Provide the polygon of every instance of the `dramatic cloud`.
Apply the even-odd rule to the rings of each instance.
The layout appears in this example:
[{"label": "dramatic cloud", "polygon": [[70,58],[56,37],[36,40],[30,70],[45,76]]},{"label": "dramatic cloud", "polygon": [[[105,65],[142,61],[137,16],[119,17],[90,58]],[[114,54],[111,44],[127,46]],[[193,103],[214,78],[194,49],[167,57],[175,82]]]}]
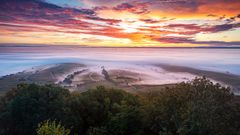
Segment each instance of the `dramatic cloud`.
[{"label": "dramatic cloud", "polygon": [[160,20],[146,19],[142,19],[140,20],[146,23],[150,23],[150,24],[163,22],[166,20]]},{"label": "dramatic cloud", "polygon": [[148,7],[148,3],[141,3],[136,2],[132,3],[123,3],[119,5],[118,5],[112,9],[119,11],[126,11],[136,14],[145,14],[151,12],[147,9]]},{"label": "dramatic cloud", "polygon": [[[16,43],[36,43],[50,43],[53,38],[55,43],[59,42],[81,44],[100,44],[104,46],[105,44],[112,45],[122,45],[126,46],[137,45],[147,46],[149,45],[158,46],[170,44],[175,44],[179,45],[190,44],[198,46],[201,45],[239,45],[239,38],[235,38],[240,35],[239,31],[240,27],[240,0],[234,0],[229,1],[223,0],[137,0],[72,0],[70,5],[64,6],[65,2],[54,0],[0,0],[0,43],[10,43],[14,41]],[[230,33],[228,40],[216,38],[212,41],[198,41],[194,39],[197,36],[207,37],[209,33],[217,37],[220,33]]]},{"label": "dramatic cloud", "polygon": [[[16,0],[11,0],[4,2],[2,1],[0,6],[1,10],[0,15],[0,26],[10,30],[10,29],[19,28],[14,30],[19,31],[23,30],[28,31],[41,31],[44,29],[48,31],[54,31],[54,27],[57,32],[61,31],[66,32],[70,32],[78,30],[83,31],[83,30],[88,31],[84,33],[91,33],[93,29],[95,31],[98,29],[106,29],[107,25],[101,25],[101,23],[112,24],[119,22],[119,20],[101,18],[96,16],[96,14],[93,10],[87,9],[80,9],[64,8],[54,5],[35,0],[30,1],[28,0],[14,1]],[[66,29],[59,30],[59,26]],[[20,26],[23,29],[19,29]],[[71,28],[73,30],[67,30]]]},{"label": "dramatic cloud", "polygon": [[170,24],[166,26],[165,27],[165,28],[172,29],[181,29],[185,31],[181,32],[183,31],[179,31],[179,34],[183,34],[185,35],[192,34],[196,34],[201,32],[206,33],[215,33],[225,31],[231,30],[235,28],[239,28],[240,27],[240,23],[236,23],[232,24],[228,24],[214,25],[205,24],[205,25],[189,24]]}]

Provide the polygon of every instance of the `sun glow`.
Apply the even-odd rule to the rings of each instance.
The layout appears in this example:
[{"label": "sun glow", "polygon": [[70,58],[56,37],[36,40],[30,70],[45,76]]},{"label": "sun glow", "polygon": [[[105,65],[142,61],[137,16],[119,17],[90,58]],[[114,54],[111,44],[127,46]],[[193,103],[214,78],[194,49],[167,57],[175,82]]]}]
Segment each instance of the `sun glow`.
[{"label": "sun glow", "polygon": [[52,3],[29,1],[24,1],[18,8],[14,7],[19,5],[13,1],[4,1],[0,6],[0,43],[51,44],[61,45],[63,44],[97,46],[171,46],[216,46],[216,42],[223,46],[234,45],[239,45],[240,25],[240,14],[239,1],[229,2],[231,1],[216,1],[210,2],[197,0],[193,3],[189,2],[181,3],[171,1],[171,7],[169,1],[152,1],[148,0],[130,1],[121,0],[112,2],[104,1],[92,2],[86,1],[76,3],[72,2],[67,6],[62,5],[63,3],[52,0]]}]

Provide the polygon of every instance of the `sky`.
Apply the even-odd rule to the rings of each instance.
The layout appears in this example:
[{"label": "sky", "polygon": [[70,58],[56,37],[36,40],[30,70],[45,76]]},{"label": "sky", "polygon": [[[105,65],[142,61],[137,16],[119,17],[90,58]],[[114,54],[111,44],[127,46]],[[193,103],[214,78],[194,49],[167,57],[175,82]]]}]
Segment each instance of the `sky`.
[{"label": "sky", "polygon": [[0,0],[0,44],[27,44],[66,45],[93,46],[128,47],[186,47],[209,46],[216,46],[233,47],[240,46],[240,0]]}]

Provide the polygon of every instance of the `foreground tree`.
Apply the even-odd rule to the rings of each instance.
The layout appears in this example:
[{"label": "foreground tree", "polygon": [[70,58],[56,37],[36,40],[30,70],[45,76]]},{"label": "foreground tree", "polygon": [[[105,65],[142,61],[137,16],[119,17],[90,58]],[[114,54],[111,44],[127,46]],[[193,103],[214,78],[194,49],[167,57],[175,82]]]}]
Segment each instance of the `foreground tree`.
[{"label": "foreground tree", "polygon": [[39,124],[37,130],[37,135],[68,135],[70,134],[70,130],[68,129],[67,129],[60,124],[62,123],[58,123],[55,121],[51,122],[47,120],[47,121],[44,122]]},{"label": "foreground tree", "polygon": [[[214,84],[205,78],[197,78],[189,82],[179,83],[172,87],[161,90],[140,95],[134,95],[118,89],[111,89],[101,86],[85,92],[70,92],[63,88],[50,85],[41,86],[34,84],[22,84],[17,87],[0,99],[0,134],[7,135],[26,135],[39,134],[46,134],[54,132],[54,134],[64,134],[95,135],[185,135],[240,135],[240,101],[239,96],[235,96],[230,92],[230,88],[225,88],[218,84]],[[62,124],[50,121],[54,120]],[[71,129],[71,131],[67,130],[66,128]],[[40,122],[50,120],[43,123]],[[41,123],[39,127],[37,123]]]},{"label": "foreground tree", "polygon": [[65,103],[67,98],[70,94],[68,90],[58,87],[50,85],[41,86],[34,84],[22,84],[17,86],[17,88],[9,92],[6,96],[1,99],[0,112],[0,134],[6,134],[10,135],[15,134],[21,135],[34,134],[38,124],[43,121],[49,119],[54,119],[61,120],[63,116],[65,107]]},{"label": "foreground tree", "polygon": [[[108,89],[101,86],[91,90],[81,93],[73,93],[71,98],[69,99],[68,104],[69,111],[68,116],[68,121],[65,122],[74,128],[71,130],[75,133],[82,134],[104,133],[113,134],[121,134],[136,133],[141,128],[139,123],[140,119],[139,115],[140,111],[137,111],[140,105],[137,97],[124,91],[115,89]],[[117,130],[112,131],[116,128]]]},{"label": "foreground tree", "polygon": [[210,81],[205,78],[197,78],[190,82],[177,84],[175,87],[165,89],[165,90],[158,92],[151,98],[144,108],[146,117],[145,118],[144,123],[146,123],[145,131],[152,134],[183,135],[230,135],[239,134],[240,124],[240,114],[239,104],[235,104],[234,99],[234,95],[230,92],[230,88],[225,88],[218,84],[214,84]]}]

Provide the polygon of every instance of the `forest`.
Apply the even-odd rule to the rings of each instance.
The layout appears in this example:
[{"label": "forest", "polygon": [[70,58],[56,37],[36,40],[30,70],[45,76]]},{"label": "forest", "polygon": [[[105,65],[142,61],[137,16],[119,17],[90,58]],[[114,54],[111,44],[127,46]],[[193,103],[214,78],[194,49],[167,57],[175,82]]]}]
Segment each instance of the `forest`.
[{"label": "forest", "polygon": [[148,91],[135,94],[127,92],[123,90],[101,86],[82,92],[71,92],[64,88],[54,85],[20,84],[11,90],[5,95],[0,98],[0,134],[3,135],[90,135],[240,135],[240,98],[232,93],[230,88],[222,86],[216,82],[216,84],[205,78],[201,77],[188,82],[179,83],[171,87],[167,87],[158,91]]}]

